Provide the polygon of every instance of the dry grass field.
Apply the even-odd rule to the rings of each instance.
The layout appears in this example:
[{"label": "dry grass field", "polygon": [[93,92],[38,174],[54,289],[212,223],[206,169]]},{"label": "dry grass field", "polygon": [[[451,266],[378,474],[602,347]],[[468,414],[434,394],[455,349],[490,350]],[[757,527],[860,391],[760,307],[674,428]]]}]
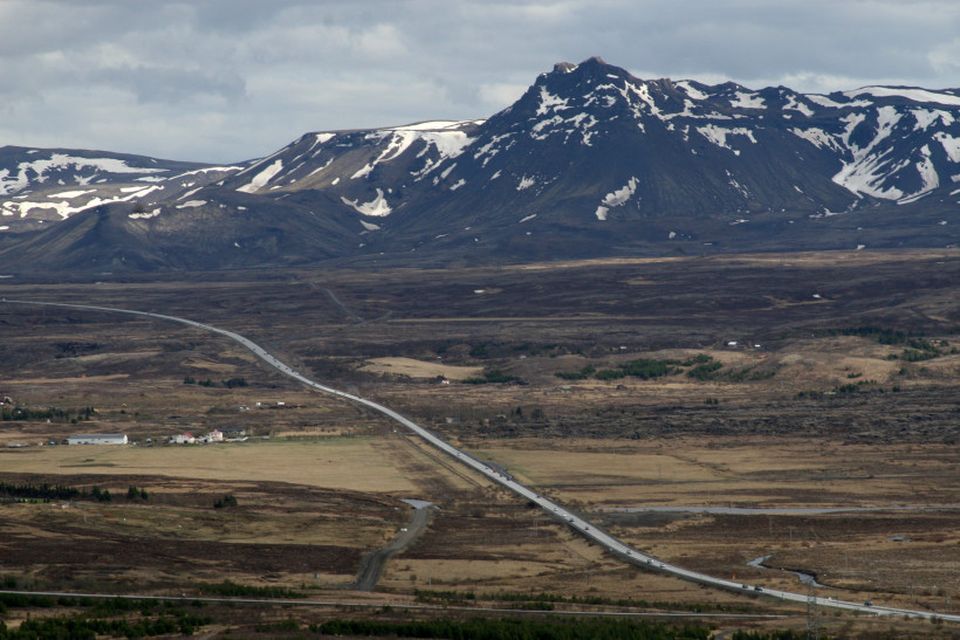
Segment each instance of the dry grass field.
[{"label": "dry grass field", "polygon": [[[903,605],[952,609],[960,600],[960,583],[956,569],[960,560],[960,479],[955,472],[960,462],[956,448],[916,445],[884,446],[855,444],[826,448],[817,442],[771,438],[738,439],[736,445],[721,437],[702,439],[675,438],[660,443],[565,440],[520,440],[474,450],[480,456],[499,463],[547,494],[579,508],[612,531],[651,553],[700,570],[783,588],[804,588],[793,574],[750,567],[746,563],[761,556],[770,556],[768,565],[809,572],[825,585],[824,594],[840,598],[880,598]],[[732,508],[729,513],[696,513],[694,507]]]},{"label": "dry grass field", "polygon": [[406,376],[412,378],[431,378],[444,377],[452,381],[460,381],[480,375],[483,367],[473,367],[449,365],[435,362],[427,362],[414,359],[402,358],[374,358],[360,367],[361,371],[384,374]]},{"label": "dry grass field", "polygon": [[[805,589],[788,568],[816,574],[821,594],[938,610],[960,611],[957,445],[960,440],[960,253],[943,251],[593,261],[453,270],[372,269],[210,274],[59,283],[2,281],[0,296],[109,305],[177,314],[241,332],[317,380],[382,401],[571,506],[638,546],[686,566],[755,583]],[[439,505],[423,538],[389,562],[376,598],[409,600],[415,590],[541,592],[699,606],[778,610],[772,603],[718,593],[624,566],[525,505],[406,436],[385,419],[308,390],[262,366],[234,343],[187,327],[103,313],[0,304],[0,395],[21,408],[65,410],[66,418],[0,421],[0,482],[64,482],[80,487],[105,486],[121,497],[129,484],[148,487],[150,502],[0,504],[0,566],[43,586],[178,590],[229,577],[252,584],[306,585],[313,593],[335,594],[352,579],[363,554],[384,545],[406,521],[404,497],[424,498]],[[252,436],[248,442],[201,447],[156,446],[171,434],[241,426]],[[903,637],[953,631],[901,622],[877,624],[830,615],[832,629],[883,637],[892,623]],[[125,432],[140,445],[121,448],[38,446],[78,432]],[[630,508],[700,506],[754,509],[865,508],[858,513],[625,512]],[[666,375],[597,378],[641,360],[673,363]],[[238,496],[237,510],[213,509],[212,502],[228,492]],[[802,611],[792,610],[783,625],[803,626]],[[84,406],[97,409],[89,420],[71,421]],[[511,381],[467,385],[463,379],[484,377]],[[692,375],[697,362],[713,363],[703,376]],[[346,308],[333,305],[323,289],[333,290]],[[768,568],[746,566],[762,555]]]},{"label": "dry grass field", "polygon": [[372,437],[333,437],[310,441],[268,441],[204,445],[148,447],[62,446],[0,450],[0,468],[9,473],[59,474],[144,475],[206,480],[283,482],[305,486],[377,493],[416,494],[419,490],[414,480],[404,474],[409,462],[401,457],[396,447],[387,446]]}]

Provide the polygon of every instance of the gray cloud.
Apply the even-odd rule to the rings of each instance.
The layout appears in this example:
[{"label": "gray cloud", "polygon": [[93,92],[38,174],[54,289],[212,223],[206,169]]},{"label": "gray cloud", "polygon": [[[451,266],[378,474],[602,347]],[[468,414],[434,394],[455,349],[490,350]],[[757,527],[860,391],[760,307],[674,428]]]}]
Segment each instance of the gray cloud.
[{"label": "gray cloud", "polygon": [[577,61],[596,54],[643,77],[693,78],[708,81],[733,80],[752,87],[781,83],[805,91],[827,91],[877,82],[941,87],[960,87],[960,6],[952,0],[686,0],[551,0],[472,2],[449,0],[154,0],[145,3],[122,0],[4,0],[0,5],[0,144],[91,147],[199,160],[228,161],[264,155],[306,131],[388,125],[422,119],[484,117],[507,105],[539,74],[561,60]]}]

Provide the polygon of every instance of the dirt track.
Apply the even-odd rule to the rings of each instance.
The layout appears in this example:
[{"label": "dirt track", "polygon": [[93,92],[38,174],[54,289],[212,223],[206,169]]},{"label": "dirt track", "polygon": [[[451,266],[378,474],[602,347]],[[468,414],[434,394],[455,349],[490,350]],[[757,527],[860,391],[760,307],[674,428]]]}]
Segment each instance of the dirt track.
[{"label": "dirt track", "polygon": [[372,591],[379,581],[386,563],[392,556],[406,549],[423,534],[430,519],[431,504],[419,501],[411,501],[414,510],[410,521],[392,541],[382,548],[365,555],[361,560],[357,578],[355,582],[349,585],[348,589],[360,591]]}]

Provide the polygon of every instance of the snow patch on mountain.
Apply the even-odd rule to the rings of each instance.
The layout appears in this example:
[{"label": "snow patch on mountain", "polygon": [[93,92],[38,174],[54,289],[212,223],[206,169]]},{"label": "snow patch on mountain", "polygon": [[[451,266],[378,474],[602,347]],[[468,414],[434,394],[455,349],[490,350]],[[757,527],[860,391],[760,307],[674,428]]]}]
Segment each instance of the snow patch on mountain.
[{"label": "snow patch on mountain", "polygon": [[478,148],[472,157],[476,160],[483,158],[481,167],[486,167],[490,160],[500,152],[509,150],[516,142],[516,140],[511,140],[503,147],[497,146],[504,141],[516,135],[512,132],[501,134],[493,136],[490,141]]},{"label": "snow patch on mountain", "polygon": [[[0,195],[9,195],[14,194],[34,184],[44,184],[51,172],[71,169],[75,171],[90,169],[100,173],[123,174],[156,174],[166,172],[163,168],[132,167],[123,160],[112,158],[89,158],[74,156],[63,153],[51,153],[50,158],[18,163],[15,173],[11,173],[9,169],[0,169]],[[77,176],[77,184],[89,183],[97,174],[89,176]]]},{"label": "snow patch on mountain", "polygon": [[[470,137],[463,131],[452,131],[434,131],[424,132],[420,134],[420,139],[424,141],[428,146],[433,146],[437,151],[442,159],[449,159],[459,156],[463,151],[467,147],[472,143],[474,139]],[[423,151],[418,155],[424,155]]]},{"label": "snow patch on mountain", "polygon": [[831,108],[842,108],[847,106],[850,104],[838,102],[824,95],[818,94],[804,94],[804,97],[809,101],[821,106]]},{"label": "snow patch on mountain", "polygon": [[764,109],[766,106],[764,99],[755,93],[743,92],[738,91],[733,99],[730,100],[731,106],[735,108],[756,109]]},{"label": "snow patch on mountain", "polygon": [[867,119],[864,113],[852,113],[840,119],[846,124],[842,139],[852,155],[852,160],[846,162],[839,172],[832,177],[833,182],[846,188],[858,196],[866,195],[889,200],[899,200],[906,197],[902,190],[893,186],[884,188],[883,184],[893,159],[889,157],[893,148],[873,153],[881,142],[890,136],[902,116],[894,106],[884,106],[876,110],[877,118],[876,130],[872,139],[866,146],[860,147],[851,141],[851,136],[855,129]]},{"label": "snow patch on mountain", "polygon": [[198,192],[203,188],[201,187],[196,187],[184,193],[177,198],[178,201],[182,201],[187,199]]},{"label": "snow patch on mountain", "polygon": [[933,136],[936,141],[940,142],[945,152],[951,161],[955,163],[960,163],[960,137],[955,137],[943,132],[938,132]]},{"label": "snow patch on mountain", "polygon": [[915,167],[920,176],[922,184],[921,189],[912,195],[898,201],[898,204],[907,204],[915,201],[927,195],[933,190],[940,186],[939,175],[931,159],[931,151],[928,145],[924,145],[921,149],[921,159],[915,163]]},{"label": "snow patch on mountain", "polygon": [[[331,157],[322,165],[312,170],[306,177],[308,178],[328,168],[333,162],[334,158]],[[339,175],[336,179],[336,181],[339,181]],[[336,185],[336,182],[331,183]]]},{"label": "snow patch on mountain", "polygon": [[727,139],[728,136],[742,136],[748,138],[752,144],[758,144],[752,130],[742,127],[727,128],[712,124],[703,126],[699,126],[695,128],[702,136],[715,145],[732,151],[735,155],[739,156],[741,152],[728,144]]},{"label": "snow patch on mountain", "polygon": [[[58,199],[62,198],[67,199],[73,199],[85,195],[96,192],[96,189],[92,189],[88,190],[76,190],[57,193],[46,196],[51,199]],[[134,190],[140,190],[140,187],[135,187]],[[121,189],[121,193],[125,190]]]},{"label": "snow patch on mountain", "polygon": [[426,131],[457,130],[468,124],[480,125],[484,123],[485,119],[477,119],[475,120],[442,120],[426,121],[389,128],[388,130]]},{"label": "snow patch on mountain", "polygon": [[528,177],[524,175],[519,182],[516,187],[516,191],[522,191],[528,189],[536,184],[536,179],[533,177]]},{"label": "snow patch on mountain", "polygon": [[349,177],[353,180],[369,176],[375,167],[382,163],[386,163],[396,159],[405,153],[414,143],[421,142],[425,145],[415,157],[421,158],[427,155],[430,150],[435,151],[436,157],[426,159],[423,168],[410,173],[419,181],[445,161],[459,156],[474,140],[458,128],[470,121],[432,121],[418,124],[375,131],[366,135],[364,139],[376,143],[385,141],[385,146],[376,158],[366,164]]},{"label": "snow patch on mountain", "polygon": [[283,163],[282,159],[277,159],[272,163],[260,172],[248,183],[236,189],[236,191],[246,193],[255,193],[267,184],[283,169]]},{"label": "snow patch on mountain", "polygon": [[789,129],[790,132],[799,137],[822,149],[828,149],[836,151],[843,150],[834,137],[826,132],[822,129],[815,127],[811,127],[806,129],[794,128]]},{"label": "snow patch on mountain", "polygon": [[[749,199],[751,195],[747,188],[743,186],[740,182],[735,179],[733,175],[729,170],[725,170],[728,184],[733,188],[745,199]],[[742,219],[741,223],[747,221]]]},{"label": "snow patch on mountain", "polygon": [[238,171],[240,171],[244,168],[240,166],[210,166],[184,172],[172,177],[168,178],[168,180],[173,181],[181,178],[213,172],[219,172],[228,173]]},{"label": "snow patch on mountain", "polygon": [[605,195],[595,212],[597,219],[601,221],[606,221],[610,209],[624,205],[635,193],[638,185],[638,179],[632,176],[624,186]]},{"label": "snow patch on mountain", "polygon": [[795,110],[808,117],[812,116],[814,112],[810,107],[797,100],[795,96],[791,95],[787,97],[787,103],[784,105],[783,110]]},{"label": "snow patch on mountain", "polygon": [[569,108],[567,99],[559,97],[550,93],[545,87],[540,86],[540,102],[536,112],[536,116],[542,116],[552,111],[558,111]]},{"label": "snow patch on mountain", "polygon": [[436,184],[441,180],[445,180],[456,167],[457,163],[455,162],[448,166],[440,173],[439,178],[434,178],[434,184]]},{"label": "snow patch on mountain", "polygon": [[374,167],[374,163],[367,163],[362,167],[351,175],[349,179],[353,180],[365,177],[369,175],[372,171]]},{"label": "snow patch on mountain", "polygon": [[874,97],[898,97],[917,102],[934,103],[949,106],[960,106],[960,96],[917,88],[903,87],[869,86],[852,91],[843,92],[848,97],[853,98],[865,95],[870,95]]},{"label": "snow patch on mountain", "polygon": [[937,109],[933,110],[919,108],[910,110],[916,121],[915,130],[925,130],[935,123],[939,120],[942,125],[947,126],[951,125],[955,120],[954,116],[949,112]]},{"label": "snow patch on mountain", "polygon": [[150,219],[159,216],[162,210],[163,209],[158,207],[149,212],[135,212],[128,215],[128,218],[136,220],[137,219]]},{"label": "snow patch on mountain", "polygon": [[579,133],[581,138],[581,145],[591,146],[591,139],[594,134],[592,130],[599,122],[595,116],[587,113],[578,113],[568,118],[564,118],[558,115],[538,122],[532,126],[530,135],[533,139],[542,141],[555,134],[564,134],[564,144],[569,142],[570,134]]},{"label": "snow patch on mountain", "polygon": [[[54,211],[63,221],[72,215],[101,205],[119,202],[126,202],[140,198],[156,190],[162,190],[162,186],[154,185],[142,188],[138,188],[136,192],[123,196],[103,197],[98,195],[89,199],[85,202],[75,204],[67,200],[74,200],[81,195],[85,195],[96,192],[96,190],[89,190],[81,193],[73,192],[64,192],[71,195],[67,199],[40,201],[25,200],[28,196],[16,196],[15,200],[11,200],[0,203],[0,212],[4,216],[16,216],[23,220],[34,211]],[[58,194],[63,199],[64,193]]]},{"label": "snow patch on mountain", "polygon": [[675,85],[684,91],[691,99],[701,101],[709,99],[709,95],[692,86],[691,82],[687,80],[675,82]]},{"label": "snow patch on mountain", "polygon": [[372,200],[365,203],[360,203],[358,198],[351,200],[341,196],[341,201],[363,215],[374,217],[384,217],[389,215],[393,211],[385,197],[382,189],[378,188],[376,190],[377,196]]}]

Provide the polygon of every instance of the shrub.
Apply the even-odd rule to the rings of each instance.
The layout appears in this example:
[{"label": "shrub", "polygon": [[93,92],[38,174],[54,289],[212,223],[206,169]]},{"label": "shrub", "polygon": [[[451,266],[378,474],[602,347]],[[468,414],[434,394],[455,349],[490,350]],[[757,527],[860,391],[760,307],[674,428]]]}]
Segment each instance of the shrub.
[{"label": "shrub", "polygon": [[524,383],[521,378],[507,374],[498,369],[485,369],[481,377],[466,378],[463,382],[467,384],[516,383]]},{"label": "shrub", "polygon": [[236,507],[238,503],[237,499],[231,494],[227,494],[214,502],[214,508],[219,509],[231,507]]},{"label": "shrub", "polygon": [[709,380],[715,378],[717,373],[723,366],[720,362],[713,360],[709,362],[695,366],[687,372],[687,376],[702,381]]},{"label": "shrub", "polygon": [[570,372],[559,372],[555,373],[556,377],[566,380],[582,380],[588,378],[596,373],[596,369],[591,365],[587,365],[579,370]]}]

